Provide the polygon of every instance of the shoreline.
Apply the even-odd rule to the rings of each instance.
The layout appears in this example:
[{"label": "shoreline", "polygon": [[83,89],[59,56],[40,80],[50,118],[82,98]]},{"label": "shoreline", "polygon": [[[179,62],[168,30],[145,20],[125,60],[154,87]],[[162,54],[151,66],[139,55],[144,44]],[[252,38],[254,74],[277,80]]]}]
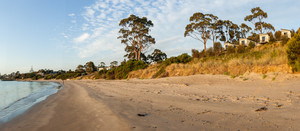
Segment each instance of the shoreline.
[{"label": "shoreline", "polygon": [[299,122],[300,122],[300,90],[296,85],[300,85],[299,76],[278,78],[274,81],[271,81],[272,78],[262,79],[260,75],[255,75],[249,76],[247,81],[237,78],[233,79],[228,76],[220,75],[193,75],[195,76],[176,77],[172,77],[157,79],[149,79],[145,80],[137,79],[107,81],[109,80],[71,80],[65,81],[65,87],[57,93],[51,96],[46,100],[39,103],[17,118],[1,126],[0,130],[88,130],[200,130],[295,130],[300,128]]},{"label": "shoreline", "polygon": [[[26,87],[25,85],[25,89],[29,88],[32,90],[31,91],[28,95],[20,97],[13,102],[8,104],[5,108],[2,109],[0,113],[1,115],[0,125],[4,124],[21,115],[34,106],[39,103],[45,100],[50,96],[57,93],[58,92],[63,88],[61,84],[59,82],[49,81],[14,81],[17,82],[34,82],[39,83],[46,82],[49,84],[45,85],[32,87]],[[43,89],[38,91],[32,92],[33,88],[43,88]],[[21,89],[23,87],[18,87],[17,90]],[[43,87],[45,86],[50,86],[47,88]],[[18,96],[19,96],[18,94],[14,94]]]}]

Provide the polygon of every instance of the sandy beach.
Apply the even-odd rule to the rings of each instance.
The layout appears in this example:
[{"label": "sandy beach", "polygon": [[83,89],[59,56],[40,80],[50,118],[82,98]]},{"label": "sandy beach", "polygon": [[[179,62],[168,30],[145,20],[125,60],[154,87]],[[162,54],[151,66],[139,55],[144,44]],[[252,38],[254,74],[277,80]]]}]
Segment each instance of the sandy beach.
[{"label": "sandy beach", "polygon": [[104,80],[70,80],[64,82],[64,88],[56,94],[51,96],[46,100],[37,104],[22,115],[0,126],[0,130],[9,131],[27,130],[36,131],[65,131],[69,130],[76,131],[89,130],[87,131],[112,130],[135,130],[139,131],[150,130],[254,130],[300,130],[300,79],[299,75],[291,75],[279,77],[274,81],[270,75],[264,80],[261,75],[256,74],[252,74],[244,78],[231,78],[225,75],[199,75],[179,77],[173,77],[158,79],[144,79],[116,80],[112,81]]}]

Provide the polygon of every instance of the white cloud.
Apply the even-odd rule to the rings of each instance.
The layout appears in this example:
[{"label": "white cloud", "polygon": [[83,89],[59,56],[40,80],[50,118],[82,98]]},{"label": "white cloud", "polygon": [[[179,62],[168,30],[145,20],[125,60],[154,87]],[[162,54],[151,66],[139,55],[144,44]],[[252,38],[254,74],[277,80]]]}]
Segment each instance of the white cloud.
[{"label": "white cloud", "polygon": [[77,43],[81,43],[88,39],[90,36],[91,35],[87,33],[83,33],[83,34],[76,38],[74,38],[74,42]]},{"label": "white cloud", "polygon": [[72,13],[67,16],[73,17],[76,15],[73,13]]}]

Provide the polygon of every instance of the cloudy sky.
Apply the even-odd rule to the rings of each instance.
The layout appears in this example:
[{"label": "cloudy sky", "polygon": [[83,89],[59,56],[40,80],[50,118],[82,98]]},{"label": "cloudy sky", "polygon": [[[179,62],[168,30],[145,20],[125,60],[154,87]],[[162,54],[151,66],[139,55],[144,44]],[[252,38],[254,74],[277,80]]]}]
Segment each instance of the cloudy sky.
[{"label": "cloudy sky", "polygon": [[[124,47],[117,38],[120,27],[118,25],[120,20],[134,14],[141,17],[144,16],[153,21],[154,26],[151,30],[151,34],[156,40],[156,44],[152,46],[146,54],[151,52],[154,48],[159,48],[169,56],[167,57],[178,55],[182,53],[190,53],[192,48],[199,49],[203,49],[203,44],[198,41],[188,37],[183,36],[185,27],[188,23],[189,17],[196,12],[210,13],[215,15],[222,19],[228,19],[237,24],[242,23],[245,16],[250,14],[251,8],[259,6],[268,13],[268,18],[266,21],[271,23],[278,31],[282,28],[287,29],[298,29],[300,20],[299,14],[300,10],[300,0],[47,0],[0,0],[0,74],[9,73],[15,71],[28,72],[32,66],[36,70],[44,68],[57,70],[62,69],[66,70],[70,69],[74,70],[78,64],[84,64],[88,61],[92,61],[97,65],[103,61],[107,64],[114,60],[123,61]],[[210,40],[208,46],[212,45]],[[246,22],[246,24],[251,25],[251,23]]]}]

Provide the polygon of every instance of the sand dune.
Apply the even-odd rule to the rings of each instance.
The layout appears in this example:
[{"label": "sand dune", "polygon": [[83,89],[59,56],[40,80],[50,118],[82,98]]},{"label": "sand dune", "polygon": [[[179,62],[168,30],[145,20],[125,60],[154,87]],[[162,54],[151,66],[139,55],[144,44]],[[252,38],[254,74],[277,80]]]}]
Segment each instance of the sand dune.
[{"label": "sand dune", "polygon": [[36,105],[24,114],[8,123],[1,126],[0,130],[296,130],[300,129],[300,88],[300,77],[296,75],[285,76],[272,81],[271,78],[267,79],[262,79],[260,75],[249,75],[246,81],[242,78],[237,78],[233,79],[228,76],[220,75],[194,75],[196,76],[174,77],[159,79],[152,79],[142,80],[138,79],[109,81],[105,80],[96,80],[66,81],[64,89],[49,98],[45,101]]}]

